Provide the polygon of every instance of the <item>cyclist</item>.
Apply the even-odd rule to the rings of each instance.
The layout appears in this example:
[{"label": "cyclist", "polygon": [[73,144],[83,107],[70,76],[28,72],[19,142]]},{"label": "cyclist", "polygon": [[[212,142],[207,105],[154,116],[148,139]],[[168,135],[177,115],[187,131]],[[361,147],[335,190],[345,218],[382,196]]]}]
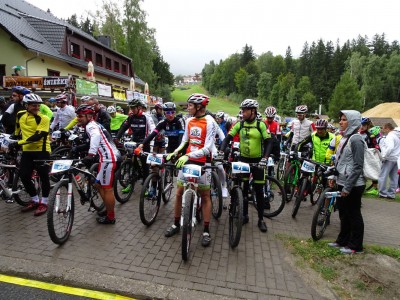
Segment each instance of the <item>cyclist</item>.
[{"label": "cyclist", "polygon": [[225,113],[222,111],[220,111],[216,113],[216,120],[219,126],[223,132],[226,137],[228,131],[229,131],[232,124],[231,122],[225,121]]},{"label": "cyclist", "polygon": [[306,105],[301,105],[296,107],[295,111],[297,115],[297,119],[293,120],[291,124],[291,128],[288,140],[288,143],[292,145],[292,149],[294,149],[297,144],[309,136],[316,130],[314,123],[306,118],[306,114],[308,111],[308,109]]},{"label": "cyclist", "polygon": [[[272,139],[270,133],[268,133],[265,123],[261,121],[256,120],[258,104],[257,100],[245,99],[241,104],[240,108],[242,109],[243,121],[238,122],[234,125],[221,145],[221,151],[224,151],[227,146],[236,134],[239,133],[240,141],[240,161],[248,163],[258,163],[265,166],[272,149]],[[263,220],[264,202],[264,194],[263,187],[265,183],[265,169],[252,166],[251,171],[254,181],[254,189],[257,197],[258,221],[258,227],[263,232],[267,232],[267,226]],[[244,194],[244,203],[243,212],[244,216],[243,223],[245,224],[249,222],[248,209],[248,201],[249,179],[244,181],[243,196]]]},{"label": "cyclist", "polygon": [[128,116],[123,114],[119,113],[114,106],[110,106],[106,109],[109,114],[111,118],[110,126],[111,132],[111,133],[113,136],[117,134],[119,129],[124,121],[128,118]]},{"label": "cyclist", "polygon": [[63,128],[67,126],[76,116],[74,107],[70,105],[66,104],[68,103],[67,95],[63,93],[55,97],[57,107],[59,108],[56,113],[53,121],[50,126],[50,129],[53,130],[56,128]]},{"label": "cyclist", "polygon": [[95,110],[92,105],[84,104],[79,106],[76,110],[78,125],[84,127],[86,132],[90,139],[90,147],[87,156],[83,158],[83,161],[86,166],[92,165],[94,161],[94,157],[98,154],[100,158],[98,173],[96,180],[96,185],[105,205],[106,209],[103,216],[101,216],[96,219],[99,224],[115,224],[115,214],[114,210],[115,202],[115,198],[113,192],[113,180],[117,165],[117,161],[120,156],[119,152],[114,144],[110,135],[107,131],[103,130],[102,126],[93,119],[96,114]]},{"label": "cyclist", "polygon": [[4,113],[1,121],[4,127],[7,134],[13,134],[15,130],[15,122],[17,113],[22,110],[25,110],[25,107],[23,103],[23,99],[24,95],[30,93],[30,91],[24,87],[22,86],[15,86],[12,90],[12,98],[14,102],[10,104]]},{"label": "cyclist", "polygon": [[335,135],[327,131],[328,122],[323,119],[318,119],[315,124],[316,132],[314,132],[303,140],[298,143],[297,151],[301,151],[302,147],[307,144],[311,142],[313,146],[313,152],[312,159],[320,163],[330,163],[330,157],[328,158],[326,154],[329,146],[331,142],[335,137]]},{"label": "cyclist", "polygon": [[[145,104],[139,99],[134,99],[129,103],[130,113],[128,118],[124,122],[118,132],[116,137],[116,141],[119,141],[124,134],[126,130],[130,129],[132,133],[132,141],[137,143],[142,144],[144,140],[150,133],[154,131],[155,127],[154,123],[150,115],[144,112],[144,108]],[[149,166],[146,162],[146,158],[140,157],[142,165],[144,178],[143,180],[148,176],[149,172]],[[126,193],[130,191],[132,185],[128,185],[122,192]],[[143,146],[144,151],[150,152],[150,144]]]},{"label": "cyclist", "polygon": [[[165,149],[166,142],[165,137],[165,130],[159,130],[155,139],[153,147],[153,152],[158,153],[164,153]],[[152,113],[152,114],[155,126],[156,125],[163,120],[164,120],[163,109],[163,108],[162,104],[157,103],[154,108],[155,113]]]},{"label": "cyclist", "polygon": [[[206,107],[209,102],[209,97],[202,94],[193,94],[187,99],[188,105],[187,109],[189,114],[193,116],[186,121],[184,134],[180,146],[172,153],[168,154],[167,161],[185,150],[187,146],[186,154],[180,157],[176,164],[179,169],[187,162],[192,164],[205,165],[207,157],[211,155],[213,148],[215,136],[217,129],[217,124],[211,116],[206,114]],[[202,246],[207,247],[211,241],[211,237],[209,231],[209,227],[212,207],[210,195],[211,172],[208,168],[200,178],[198,187],[202,201],[202,209],[204,226],[202,240]],[[171,237],[180,231],[180,221],[182,205],[183,185],[185,179],[181,169],[178,175],[175,206],[174,211],[174,224],[165,231],[165,237]]]},{"label": "cyclist", "polygon": [[111,132],[110,126],[111,120],[111,118],[105,107],[99,103],[99,102],[96,98],[92,97],[85,103],[94,107],[95,113],[94,120],[98,123],[102,125],[110,134]]},{"label": "cyclist", "polygon": [[[18,140],[18,145],[22,145],[22,153],[20,165],[22,166],[19,171],[21,180],[27,192],[31,198],[31,202],[20,211],[24,212],[35,210],[34,215],[39,216],[43,214],[47,211],[48,196],[50,191],[49,168],[47,165],[36,165],[33,160],[45,160],[50,158],[50,148],[49,133],[50,119],[40,112],[40,105],[43,104],[41,97],[33,93],[24,96],[23,100],[26,110],[19,111],[16,115],[15,133],[16,137],[22,135],[22,139]],[[41,180],[42,199],[39,199],[38,192],[32,180],[32,174],[34,169],[36,169]]]},{"label": "cyclist", "polygon": [[266,118],[264,121],[268,129],[272,136],[273,140],[273,146],[272,153],[275,157],[275,160],[279,160],[280,154],[281,132],[279,123],[275,120],[276,114],[277,116],[277,111],[275,107],[271,106],[270,106],[265,109],[265,112]]}]

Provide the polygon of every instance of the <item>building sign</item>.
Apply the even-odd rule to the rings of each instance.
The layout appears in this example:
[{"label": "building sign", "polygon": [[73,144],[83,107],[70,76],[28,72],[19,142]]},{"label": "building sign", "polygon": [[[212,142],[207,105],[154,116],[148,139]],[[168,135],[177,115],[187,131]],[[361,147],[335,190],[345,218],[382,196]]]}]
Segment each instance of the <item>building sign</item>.
[{"label": "building sign", "polygon": [[36,77],[16,76],[3,76],[3,87],[6,88],[11,88],[15,86],[23,86],[27,88],[35,88],[33,89],[43,88],[43,77]]},{"label": "building sign", "polygon": [[126,100],[126,93],[124,89],[113,87],[112,89],[113,95],[116,100]]},{"label": "building sign", "polygon": [[94,82],[84,80],[80,79],[76,79],[76,93],[82,95],[98,95],[98,88],[96,83]]},{"label": "building sign", "polygon": [[108,85],[106,85],[98,83],[98,95],[102,96],[111,97],[112,97],[112,86]]},{"label": "building sign", "polygon": [[67,76],[63,77],[43,77],[43,86],[44,88],[55,89],[63,89],[68,85],[69,81]]}]

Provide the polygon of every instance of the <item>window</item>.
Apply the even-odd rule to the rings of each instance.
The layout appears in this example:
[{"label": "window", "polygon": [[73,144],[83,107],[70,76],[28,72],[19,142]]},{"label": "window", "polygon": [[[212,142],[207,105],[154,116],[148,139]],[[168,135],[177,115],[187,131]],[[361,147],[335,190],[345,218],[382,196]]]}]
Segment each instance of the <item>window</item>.
[{"label": "window", "polygon": [[97,53],[96,54],[96,65],[102,67],[103,67],[103,56],[101,54]]},{"label": "window", "polygon": [[71,56],[76,58],[78,59],[82,58],[80,56],[80,46],[74,43],[71,43]]},{"label": "window", "polygon": [[127,72],[127,66],[123,64],[122,65],[122,74],[127,75],[128,75]]},{"label": "window", "polygon": [[47,69],[47,76],[55,76],[59,77],[60,75],[60,71],[53,70],[51,69]]},{"label": "window", "polygon": [[4,64],[0,64],[0,86],[3,86],[3,76],[7,75],[6,74],[6,65]]},{"label": "window", "polygon": [[120,67],[120,63],[115,61],[114,62],[114,71],[120,73],[121,72]]},{"label": "window", "polygon": [[84,55],[85,61],[90,62],[88,61],[92,61],[92,51],[88,49],[85,48],[84,51]]},{"label": "window", "polygon": [[112,70],[110,69],[112,69],[112,66],[111,59],[106,57],[106,69]]}]

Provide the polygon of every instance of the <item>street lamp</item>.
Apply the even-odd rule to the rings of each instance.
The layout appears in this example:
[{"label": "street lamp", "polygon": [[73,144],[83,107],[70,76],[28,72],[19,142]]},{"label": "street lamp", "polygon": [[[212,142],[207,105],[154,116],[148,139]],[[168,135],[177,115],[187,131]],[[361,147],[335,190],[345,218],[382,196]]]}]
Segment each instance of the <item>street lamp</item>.
[{"label": "street lamp", "polygon": [[322,103],[322,97],[320,97],[319,111],[319,115],[321,115]]}]

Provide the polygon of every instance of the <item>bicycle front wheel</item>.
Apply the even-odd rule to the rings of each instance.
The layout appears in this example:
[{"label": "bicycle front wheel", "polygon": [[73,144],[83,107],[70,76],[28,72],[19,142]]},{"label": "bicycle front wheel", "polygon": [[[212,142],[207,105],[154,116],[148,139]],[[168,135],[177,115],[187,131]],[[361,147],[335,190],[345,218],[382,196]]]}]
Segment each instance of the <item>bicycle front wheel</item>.
[{"label": "bicycle front wheel", "polygon": [[113,188],[115,197],[117,201],[123,204],[127,202],[130,198],[134,190],[135,182],[136,184],[136,179],[134,176],[133,162],[130,160],[125,160],[121,165],[119,169],[116,171],[113,184]]},{"label": "bicycle front wheel", "polygon": [[222,212],[223,201],[222,194],[222,187],[217,172],[213,171],[212,173],[211,171],[211,179],[210,194],[212,205],[212,214],[215,219],[217,219],[221,216]]},{"label": "bicycle front wheel", "polygon": [[316,208],[313,217],[311,227],[311,234],[312,238],[316,241],[321,239],[322,238],[326,228],[329,224],[330,214],[329,207],[330,206],[326,204],[327,199],[325,198],[325,194],[332,191],[332,189],[330,188],[326,188],[320,195],[318,199]]},{"label": "bicycle front wheel", "polygon": [[182,237],[182,260],[186,261],[188,260],[189,252],[193,231],[193,223],[192,223],[194,211],[194,206],[195,194],[193,190],[186,190],[184,193],[183,198],[185,205],[183,209],[183,214]]},{"label": "bicycle front wheel", "polygon": [[172,193],[173,185],[173,170],[168,167],[167,167],[164,169],[162,181],[163,179],[163,184],[162,189],[163,187],[162,197],[163,201],[165,204],[169,202]]},{"label": "bicycle front wheel", "polygon": [[295,201],[293,206],[292,213],[292,218],[295,218],[299,209],[300,205],[304,198],[308,187],[308,181],[305,177],[301,182],[300,185],[300,189],[298,193]]},{"label": "bicycle front wheel", "polygon": [[[14,174],[14,176],[12,186],[13,197],[14,199],[18,204],[22,206],[26,206],[30,203],[31,199],[30,195],[27,193],[25,188],[20,178],[19,172],[18,168]],[[35,188],[37,185],[36,180],[32,178],[33,184],[34,182]]]},{"label": "bicycle front wheel", "polygon": [[66,242],[70,235],[72,229],[74,218],[74,197],[72,192],[71,196],[71,200],[69,204],[68,199],[68,180],[64,180],[57,183],[53,188],[50,193],[48,201],[47,219],[47,223],[48,231],[50,237],[53,242],[60,245]]},{"label": "bicycle front wheel", "polygon": [[269,218],[274,217],[280,214],[285,206],[286,200],[286,194],[284,189],[279,181],[273,177],[267,176],[266,175],[265,194],[265,200],[264,211],[263,215]]},{"label": "bicycle front wheel", "polygon": [[161,200],[161,179],[158,173],[151,173],[146,179],[141,190],[139,207],[140,217],[141,220],[144,225],[149,226],[153,224],[158,214],[160,206]]},{"label": "bicycle front wheel", "polygon": [[285,158],[282,156],[279,161],[277,167],[277,171],[276,176],[278,181],[282,181],[284,179],[285,171]]},{"label": "bicycle front wheel", "polygon": [[243,221],[243,195],[242,190],[238,187],[234,187],[231,192],[231,202],[229,208],[229,243],[232,248],[235,248],[239,243],[241,236],[242,227]]},{"label": "bicycle front wheel", "polygon": [[284,187],[286,195],[287,195],[286,200],[288,202],[290,202],[292,200],[295,193],[295,189],[296,185],[294,182],[294,179],[296,175],[296,167],[293,165],[291,165],[285,174],[284,179]]},{"label": "bicycle front wheel", "polygon": [[[87,194],[91,196],[90,202],[92,207],[97,211],[101,211],[104,209],[105,205],[102,198],[101,197],[98,192],[94,190],[95,188],[93,185],[93,183],[87,185],[88,189]],[[90,167],[89,172],[96,178],[98,173],[99,163],[95,163]],[[96,193],[96,195],[93,194]]]}]

